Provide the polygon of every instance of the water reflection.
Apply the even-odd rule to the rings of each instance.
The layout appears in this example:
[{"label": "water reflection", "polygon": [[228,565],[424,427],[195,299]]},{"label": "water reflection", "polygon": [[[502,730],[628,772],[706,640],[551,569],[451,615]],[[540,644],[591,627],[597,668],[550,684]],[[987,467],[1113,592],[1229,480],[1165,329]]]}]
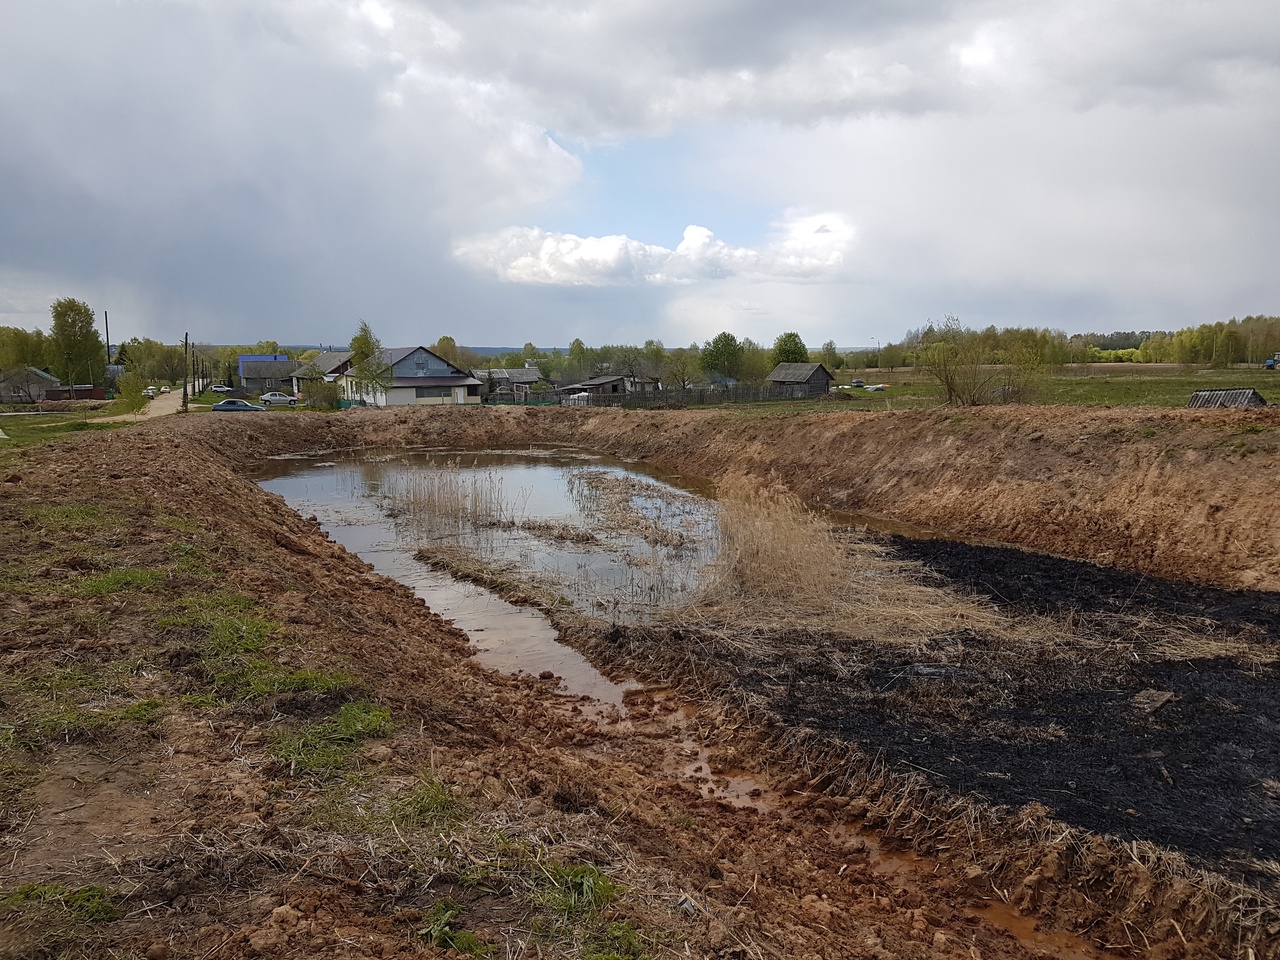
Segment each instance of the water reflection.
[{"label": "water reflection", "polygon": [[384,573],[412,587],[431,608],[469,633],[482,663],[508,672],[555,673],[569,690],[621,706],[621,688],[604,678],[574,651],[556,642],[555,629],[537,612],[507,604],[486,591],[428,568],[413,558],[419,548],[463,550],[491,565],[513,565],[586,612],[618,619],[639,619],[657,606],[682,602],[697,588],[699,576],[716,552],[717,529],[713,502],[635,465],[577,451],[396,451],[344,453],[273,461],[260,475],[260,483],[304,515],[314,515],[334,539]]}]

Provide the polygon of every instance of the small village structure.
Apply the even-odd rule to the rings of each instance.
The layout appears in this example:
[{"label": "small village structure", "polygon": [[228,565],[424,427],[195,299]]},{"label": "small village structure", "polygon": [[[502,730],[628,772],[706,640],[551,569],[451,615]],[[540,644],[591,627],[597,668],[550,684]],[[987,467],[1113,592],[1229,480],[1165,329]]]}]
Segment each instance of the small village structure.
[{"label": "small village structure", "polygon": [[[28,366],[6,371],[0,371],[0,402],[18,404],[38,403],[48,399],[65,399],[67,388],[63,387],[57,377],[35,367]],[[94,388],[90,386],[85,389],[90,391]]]},{"label": "small village structure", "polygon": [[297,368],[297,363],[284,354],[260,355],[240,355],[238,359],[237,372],[244,391],[248,394],[253,395],[274,391],[295,392],[294,374]]},{"label": "small village structure", "polygon": [[423,346],[384,349],[382,359],[390,368],[390,386],[384,391],[362,392],[354,372],[353,354],[349,351],[332,351],[324,353],[303,365],[293,364],[290,382],[295,393],[307,379],[322,379],[339,385],[342,397],[348,404],[361,401],[380,406],[449,405],[477,404],[481,402],[481,381]]},{"label": "small village structure", "polygon": [[1254,408],[1267,406],[1266,400],[1253,388],[1237,388],[1231,389],[1204,390],[1193,392],[1187,407],[1204,409],[1227,408]]},{"label": "small village structure", "polygon": [[611,399],[620,400],[630,395],[651,396],[659,392],[661,385],[656,379],[640,376],[612,375],[602,375],[576,383],[562,386],[556,389],[562,398],[562,403],[573,405],[585,405],[598,402],[606,403]]},{"label": "small village structure", "polygon": [[822,363],[779,363],[765,380],[777,388],[789,388],[793,396],[822,396],[829,392],[831,384],[835,378]]},{"label": "small village structure", "polygon": [[514,368],[497,367],[472,369],[472,374],[482,385],[482,397],[487,400],[523,402],[528,400],[536,393],[553,391],[555,384],[548,378],[544,377],[535,364],[528,361],[524,367]]}]

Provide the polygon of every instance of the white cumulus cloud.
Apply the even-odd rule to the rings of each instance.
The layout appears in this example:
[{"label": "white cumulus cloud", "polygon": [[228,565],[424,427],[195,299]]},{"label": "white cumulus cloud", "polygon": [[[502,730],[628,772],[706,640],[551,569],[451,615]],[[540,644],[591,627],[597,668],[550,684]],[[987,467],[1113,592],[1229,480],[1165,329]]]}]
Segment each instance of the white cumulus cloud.
[{"label": "white cumulus cloud", "polygon": [[717,238],[709,228],[690,224],[674,250],[621,235],[586,237],[532,227],[512,227],[466,240],[455,246],[455,256],[470,267],[512,283],[579,286],[604,286],[628,284],[669,285],[730,278],[795,281],[834,277],[842,271],[856,232],[841,214],[790,214],[776,224],[768,241],[756,247],[732,246]]}]

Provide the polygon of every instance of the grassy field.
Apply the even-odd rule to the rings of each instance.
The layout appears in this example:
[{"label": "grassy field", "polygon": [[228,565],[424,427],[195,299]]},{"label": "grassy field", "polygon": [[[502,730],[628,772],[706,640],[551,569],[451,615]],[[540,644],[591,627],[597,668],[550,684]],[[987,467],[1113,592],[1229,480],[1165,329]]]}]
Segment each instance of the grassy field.
[{"label": "grassy field", "polygon": [[[1253,387],[1272,405],[1280,404],[1280,372],[1257,369],[1186,369],[1178,365],[1091,364],[1045,375],[1037,385],[1029,402],[1044,405],[1119,406],[1163,408],[1185,407],[1196,390]],[[871,383],[887,383],[884,393],[868,393],[860,388],[848,391],[850,409],[895,410],[928,408],[944,403],[945,399],[938,385],[922,372],[908,368],[900,370],[841,371],[837,383],[848,383],[853,376]],[[823,409],[829,408],[828,401],[819,401]]]}]

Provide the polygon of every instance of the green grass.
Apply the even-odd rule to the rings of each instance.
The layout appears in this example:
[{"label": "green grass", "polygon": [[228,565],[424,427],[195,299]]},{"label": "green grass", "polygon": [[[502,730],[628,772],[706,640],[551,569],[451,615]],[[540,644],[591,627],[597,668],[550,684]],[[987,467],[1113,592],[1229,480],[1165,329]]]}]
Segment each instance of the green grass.
[{"label": "green grass", "polygon": [[71,740],[100,736],[126,724],[149,724],[157,720],[163,705],[162,701],[155,699],[146,699],[110,709],[95,709],[79,705],[36,718],[35,727],[43,737]]},{"label": "green grass", "polygon": [[455,921],[465,912],[460,905],[445,897],[435,902],[431,911],[424,919],[425,926],[417,930],[414,934],[429,945],[438,949],[455,951],[464,955],[484,957],[491,956],[495,949],[467,930],[457,929]]},{"label": "green grass", "polygon": [[72,431],[102,430],[128,426],[127,422],[103,423],[96,421],[112,412],[105,410],[88,412],[67,412],[32,414],[21,411],[22,416],[0,416],[0,428],[8,438],[0,441],[0,456],[12,451],[61,437]]},{"label": "green grass", "polygon": [[56,906],[75,920],[90,923],[99,923],[119,920],[123,914],[112,902],[110,891],[103,887],[91,885],[70,889],[58,884],[27,884],[0,900],[0,906],[18,908],[34,905]]},{"label": "green grass", "polygon": [[78,596],[89,597],[99,597],[129,591],[146,591],[167,579],[167,572],[158,569],[122,567],[82,579],[72,587],[72,592]]},{"label": "green grass", "polygon": [[566,866],[552,863],[544,872],[545,876],[534,899],[538,906],[553,911],[563,918],[581,917],[598,913],[621,893],[621,888],[594,865],[580,865]]},{"label": "green grass", "polygon": [[[1280,373],[1256,369],[1187,369],[1170,365],[1118,364],[1096,364],[1044,374],[1028,402],[1037,405],[1065,405],[1164,408],[1184,408],[1195,390],[1255,387],[1269,404],[1280,404]],[[837,383],[847,383],[854,377],[889,385],[884,393],[871,393],[858,389],[839,392],[849,399],[841,400],[822,399],[719,406],[720,410],[740,418],[848,411],[893,411],[932,408],[943,405],[946,399],[939,386],[922,370],[904,368],[893,371],[840,370]]]},{"label": "green grass", "polygon": [[216,671],[213,680],[214,693],[221,699],[228,700],[250,701],[284,693],[312,692],[327,693],[349,690],[355,685],[348,676],[307,669],[292,670],[263,659],[252,659],[232,663]]},{"label": "green grass", "polygon": [[272,640],[284,632],[283,624],[256,615],[257,602],[251,598],[236,594],[218,593],[185,599],[186,612],[159,618],[156,625],[161,629],[186,629],[199,635],[208,657],[219,658],[258,653],[265,649]]},{"label": "green grass", "polygon": [[411,789],[391,800],[389,814],[391,822],[398,828],[406,829],[445,824],[460,817],[464,811],[462,803],[449,791],[447,786],[428,776]]},{"label": "green grass", "polygon": [[24,519],[45,529],[55,531],[78,531],[114,530],[123,524],[123,519],[118,515],[95,504],[81,503],[76,504],[34,508],[24,513]]},{"label": "green grass", "polygon": [[343,705],[336,716],[280,737],[271,752],[294,772],[324,773],[333,771],[345,764],[363,740],[388,735],[392,727],[389,710],[368,703],[348,703]]},{"label": "green grass", "polygon": [[55,700],[73,693],[86,691],[105,692],[112,687],[111,679],[102,674],[91,672],[78,664],[68,667],[55,669],[30,677],[20,684],[26,688]]},{"label": "green grass", "polygon": [[654,938],[635,928],[625,921],[610,923],[602,936],[582,954],[583,960],[646,960],[649,956],[647,950],[654,946]]}]

